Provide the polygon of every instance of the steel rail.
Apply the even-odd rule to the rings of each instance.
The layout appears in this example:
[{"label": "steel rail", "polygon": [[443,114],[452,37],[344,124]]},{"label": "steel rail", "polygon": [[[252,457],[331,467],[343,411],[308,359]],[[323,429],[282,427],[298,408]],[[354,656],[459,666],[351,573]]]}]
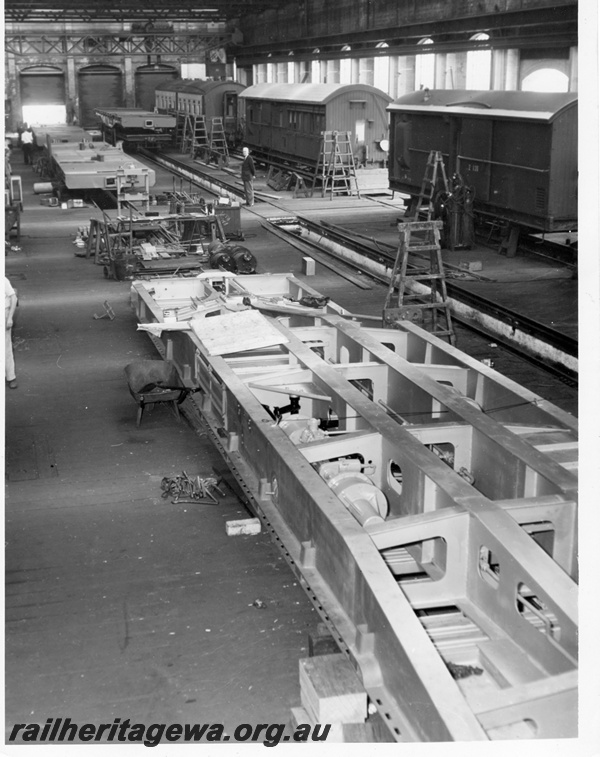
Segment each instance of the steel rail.
[{"label": "steel rail", "polygon": [[[496,341],[506,348],[572,385],[576,385],[578,381],[577,360],[577,340],[527,317],[469,291],[457,284],[447,281],[447,286],[453,318],[468,328]],[[345,232],[336,229],[330,224],[314,222],[298,216],[298,222],[319,235],[326,237],[340,249],[333,250],[325,246],[318,246],[320,250],[343,262],[348,263],[385,284],[389,284],[389,277],[395,256],[390,253],[394,248],[388,246],[389,252],[384,249],[385,245],[377,242],[377,246],[382,248],[375,251],[355,239],[349,238]],[[354,257],[346,257],[342,251],[345,244]],[[372,262],[370,266],[361,266],[361,259]],[[423,292],[428,290],[422,285]]]},{"label": "steel rail", "polygon": [[[551,373],[571,385],[576,385],[578,381],[577,362],[578,340],[561,333],[548,326],[470,291],[451,281],[446,281],[447,290],[451,300],[453,318],[468,328],[496,341],[509,350]],[[382,269],[380,273],[374,271],[372,267],[365,267],[354,257],[350,260],[326,247],[318,246],[321,251],[356,268],[385,284],[389,284],[389,276],[396,254],[396,247],[371,239],[373,246],[369,246],[350,232],[327,222],[316,222],[301,216],[296,216],[298,223],[312,233],[316,233],[366,260],[380,263]],[[232,199],[238,199],[243,196],[243,190],[215,176],[208,178],[202,169],[167,155],[148,152],[142,148],[137,152],[156,164],[173,171],[215,194],[225,194]],[[280,208],[272,199],[265,198],[271,204]]]},{"label": "steel rail", "polygon": [[[513,327],[517,325],[527,333],[572,356],[577,356],[579,341],[531,318],[481,296],[464,288],[460,284],[447,280],[446,285],[449,293],[467,304],[493,316]],[[372,258],[376,255],[385,257],[393,266],[396,255],[396,248],[381,242],[376,242],[378,250],[374,250],[358,240],[345,230],[326,222],[317,222],[298,215],[299,223],[309,229],[320,233],[336,241],[342,241],[350,247],[368,258]],[[460,269],[446,264],[446,268]]]}]

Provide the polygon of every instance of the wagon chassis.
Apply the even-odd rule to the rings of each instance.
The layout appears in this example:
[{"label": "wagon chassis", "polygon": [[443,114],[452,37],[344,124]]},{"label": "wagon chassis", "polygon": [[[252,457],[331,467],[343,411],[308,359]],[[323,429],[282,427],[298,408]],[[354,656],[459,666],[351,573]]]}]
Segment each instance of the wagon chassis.
[{"label": "wagon chassis", "polygon": [[[576,421],[570,416],[411,324],[403,323],[398,330],[367,329],[337,314],[267,321],[281,336],[280,347],[213,356],[197,334],[162,331],[162,352],[177,365],[186,384],[194,389],[191,415],[202,422],[237,479],[250,506],[262,518],[319,611],[354,664],[392,739],[399,741],[435,741],[576,736],[576,487]],[[389,513],[373,511],[361,501],[342,498],[323,472],[330,464],[355,466],[361,462],[372,484],[388,497]],[[328,434],[313,440],[296,435],[308,418],[328,416],[338,418]],[[276,422],[268,407],[285,402],[285,396],[299,398],[300,413]],[[133,284],[139,297],[136,309],[141,322],[148,321],[150,305],[142,282]],[[482,672],[461,680],[452,674],[459,668]],[[266,278],[254,277],[247,288],[260,287]]]}]

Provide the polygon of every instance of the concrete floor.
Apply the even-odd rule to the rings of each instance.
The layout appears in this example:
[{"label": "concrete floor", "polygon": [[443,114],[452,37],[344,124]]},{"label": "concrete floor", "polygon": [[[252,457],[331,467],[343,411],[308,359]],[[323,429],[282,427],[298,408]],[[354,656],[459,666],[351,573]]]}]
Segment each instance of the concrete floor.
[{"label": "concrete floor", "polygon": [[[117,717],[143,723],[224,723],[230,734],[238,723],[288,723],[291,706],[299,705],[298,659],[307,655],[307,635],[319,620],[298,583],[267,535],[227,537],[225,521],[250,516],[230,490],[217,507],[174,505],[161,497],[160,479],[181,474],[208,476],[220,458],[211,444],[160,404],[135,428],[136,406],[128,391],[123,369],[132,360],[158,357],[146,335],[136,331],[135,318],[129,306],[129,283],[104,279],[101,267],[75,255],[72,243],[77,226],[86,223],[91,211],[42,207],[31,189],[36,175],[15,156],[13,171],[22,175],[25,198],[20,249],[8,252],[5,271],[18,292],[19,303],[13,331],[19,388],[6,391],[6,727],[9,733],[14,723],[44,723],[47,718],[69,717],[75,722],[110,723]],[[108,300],[117,317],[113,320],[92,318],[103,313],[103,302]],[[266,605],[261,610],[252,604],[258,598]]]},{"label": "concrete floor", "polygon": [[[230,491],[217,508],[173,504],[161,498],[160,479],[182,473],[209,476],[220,458],[210,443],[161,405],[135,427],[136,406],[128,392],[122,369],[134,359],[159,357],[145,334],[138,332],[129,304],[129,283],[104,279],[101,267],[75,255],[72,243],[77,228],[99,214],[91,208],[66,210],[43,207],[31,190],[36,177],[15,155],[14,172],[22,174],[26,203],[21,250],[8,253],[5,268],[20,298],[14,332],[19,389],[6,392],[7,481],[6,526],[6,726],[68,716],[75,722],[110,723],[117,717],[143,723],[222,722],[231,733],[238,723],[286,723],[292,706],[299,704],[298,659],[307,655],[307,636],[320,620],[267,535],[226,537],[224,521],[250,516]],[[546,273],[553,267],[504,257],[484,249],[468,253],[469,259],[484,259],[484,272],[494,279],[499,301],[510,293],[546,309],[561,294],[567,321],[577,287],[564,273]],[[295,199],[291,212],[324,218],[392,243],[401,202],[380,206],[367,199]],[[458,346],[476,358],[493,358],[497,369],[573,413],[577,407],[576,391],[458,327]],[[292,272],[301,277],[302,255],[263,230],[262,219],[286,213],[258,204],[252,210],[242,209],[244,243],[257,257],[259,271]],[[315,288],[354,312],[379,315],[387,289],[374,281],[370,290],[361,290],[318,264],[316,276],[306,279]],[[115,310],[116,319],[93,319],[103,313],[104,300]],[[156,190],[171,188],[172,179],[159,174]],[[261,610],[252,604],[257,598],[267,605]]]}]

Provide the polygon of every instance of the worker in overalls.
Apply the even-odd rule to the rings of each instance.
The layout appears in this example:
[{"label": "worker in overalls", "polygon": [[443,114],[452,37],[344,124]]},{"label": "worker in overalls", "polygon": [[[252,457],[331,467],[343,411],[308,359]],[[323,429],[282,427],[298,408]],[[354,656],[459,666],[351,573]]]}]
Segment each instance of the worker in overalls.
[{"label": "worker in overalls", "polygon": [[21,135],[21,142],[25,164],[28,165],[32,164],[32,160],[34,145],[34,135],[31,127],[27,126],[25,130]]},{"label": "worker in overalls", "polygon": [[255,176],[255,169],[253,160],[250,154],[249,148],[243,147],[242,151],[243,155],[243,159],[241,173],[242,182],[243,182],[246,199],[246,204],[249,206],[253,206],[254,202],[254,189],[253,184]]}]

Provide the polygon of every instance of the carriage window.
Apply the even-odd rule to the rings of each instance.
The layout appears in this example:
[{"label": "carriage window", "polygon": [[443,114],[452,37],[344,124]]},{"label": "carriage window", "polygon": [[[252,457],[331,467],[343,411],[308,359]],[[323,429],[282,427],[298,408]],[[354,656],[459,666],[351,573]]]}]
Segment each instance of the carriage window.
[{"label": "carriage window", "polygon": [[224,97],[224,111],[226,117],[234,117],[236,114],[237,94],[233,93],[226,93]]},{"label": "carriage window", "polygon": [[295,111],[288,111],[288,120],[289,128],[294,130],[298,130],[298,116],[299,114]]},{"label": "carriage window", "polygon": [[366,107],[366,100],[350,100],[349,103],[351,111],[353,108],[354,110],[359,109],[364,110]]},{"label": "carriage window", "polygon": [[308,112],[301,112],[298,114],[299,118],[298,129],[303,133],[311,133],[311,118],[312,114]]},{"label": "carriage window", "polygon": [[314,115],[314,132],[319,133],[325,130],[326,126],[325,119],[325,114],[319,113]]}]

